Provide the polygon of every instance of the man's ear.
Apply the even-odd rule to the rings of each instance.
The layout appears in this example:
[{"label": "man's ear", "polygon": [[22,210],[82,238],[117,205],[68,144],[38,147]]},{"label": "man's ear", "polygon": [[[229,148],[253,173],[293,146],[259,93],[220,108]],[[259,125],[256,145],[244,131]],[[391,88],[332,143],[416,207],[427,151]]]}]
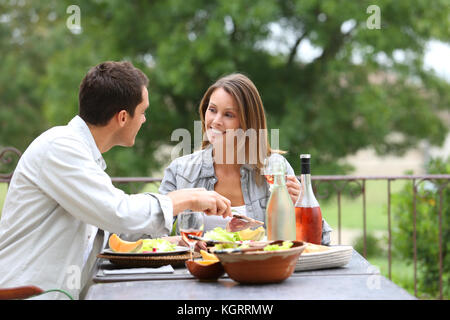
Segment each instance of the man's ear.
[{"label": "man's ear", "polygon": [[125,110],[120,110],[116,115],[116,119],[119,126],[122,127],[124,126],[128,119],[128,112]]}]

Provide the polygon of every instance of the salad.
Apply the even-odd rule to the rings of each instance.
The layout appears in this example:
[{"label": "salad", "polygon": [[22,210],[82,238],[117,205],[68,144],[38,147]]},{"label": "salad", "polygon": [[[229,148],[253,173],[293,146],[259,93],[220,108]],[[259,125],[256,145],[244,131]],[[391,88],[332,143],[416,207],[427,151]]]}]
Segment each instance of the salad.
[{"label": "salad", "polygon": [[292,247],[293,246],[293,242],[289,241],[285,241],[280,245],[275,244],[273,245],[269,245],[265,246],[263,250],[266,251],[271,251],[286,250]]},{"label": "salad", "polygon": [[[232,242],[234,243],[215,244],[215,250],[234,249],[243,249],[249,247],[249,243],[254,240],[243,240],[241,232],[231,232],[227,231],[220,227],[216,227],[216,228],[212,230],[205,233],[204,238],[211,240]],[[263,248],[264,251],[270,251],[287,250],[293,246],[293,241],[285,241],[280,245],[276,244],[268,245]]]},{"label": "salad", "polygon": [[227,241],[231,242],[242,241],[242,239],[239,233],[240,232],[229,232],[222,228],[218,227],[215,228],[205,233],[204,238],[206,239],[220,241]]},{"label": "salad", "polygon": [[163,239],[157,238],[159,239],[143,239],[143,243],[141,249],[138,251],[142,253],[157,252],[166,252],[175,251],[176,247],[176,244],[170,242],[170,241]]}]

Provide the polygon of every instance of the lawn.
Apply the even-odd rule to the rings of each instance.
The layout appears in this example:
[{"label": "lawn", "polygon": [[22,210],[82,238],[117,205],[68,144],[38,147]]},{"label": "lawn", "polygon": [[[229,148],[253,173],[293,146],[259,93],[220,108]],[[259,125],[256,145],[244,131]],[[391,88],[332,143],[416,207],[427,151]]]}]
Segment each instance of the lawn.
[{"label": "lawn", "polygon": [[[381,180],[366,181],[366,227],[368,232],[377,231],[387,231],[388,227],[387,206],[388,200],[387,185],[387,181]],[[352,199],[349,197],[341,197],[341,228],[346,229],[363,230],[363,200],[362,195]],[[335,196],[329,200],[320,202],[323,218],[328,222],[333,229],[337,231],[338,227],[338,204],[337,197]],[[406,182],[403,180],[391,182],[391,194],[400,190]]]},{"label": "lawn", "polygon": [[5,183],[0,183],[0,217],[1,219],[1,214],[3,207],[3,205],[7,190],[7,184]]}]

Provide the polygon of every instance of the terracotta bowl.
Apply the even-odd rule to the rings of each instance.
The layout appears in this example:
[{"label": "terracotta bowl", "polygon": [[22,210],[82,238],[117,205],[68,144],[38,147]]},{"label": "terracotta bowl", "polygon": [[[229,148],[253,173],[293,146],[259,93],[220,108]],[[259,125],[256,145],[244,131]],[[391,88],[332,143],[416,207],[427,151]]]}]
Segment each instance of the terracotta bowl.
[{"label": "terracotta bowl", "polygon": [[225,271],[220,261],[214,263],[209,265],[203,265],[191,260],[187,260],[185,263],[186,267],[193,276],[200,280],[205,281],[214,281],[223,275],[224,275]]},{"label": "terracotta bowl", "polygon": [[[294,271],[297,262],[306,245],[300,241],[293,241],[294,245],[289,250],[271,251],[265,251],[261,250],[242,253],[215,253],[222,264],[229,277],[235,281],[242,283],[269,283],[280,282],[291,276]],[[283,242],[277,241],[276,244]]]}]

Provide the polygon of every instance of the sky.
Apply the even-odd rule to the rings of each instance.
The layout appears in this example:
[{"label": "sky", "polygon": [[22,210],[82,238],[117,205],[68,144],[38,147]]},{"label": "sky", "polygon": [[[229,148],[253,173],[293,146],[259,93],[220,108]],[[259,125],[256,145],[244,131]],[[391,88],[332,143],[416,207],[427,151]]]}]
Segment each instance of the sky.
[{"label": "sky", "polygon": [[430,68],[435,70],[437,74],[444,78],[450,82],[450,44],[437,41],[430,41],[427,45],[426,52],[424,60],[424,64],[425,68]]},{"label": "sky", "polygon": [[[439,76],[450,82],[450,44],[435,40],[431,40],[426,45],[424,60],[424,69],[434,69]],[[260,44],[262,46],[273,52],[288,54],[297,37],[295,30],[291,30],[288,28],[282,28],[279,23],[274,23],[269,26],[271,33],[271,37]],[[297,59],[303,62],[307,63],[312,61],[322,53],[322,49],[314,46],[311,43],[308,39],[304,39],[300,44],[297,53]],[[342,32],[345,32],[352,28],[355,22],[354,20],[350,20],[343,23],[341,28]],[[403,59],[404,53],[400,50],[396,50],[393,55],[394,59],[398,61]],[[358,58],[356,54],[354,58],[356,64],[358,62]],[[380,55],[380,60],[385,59],[383,55]]]}]

